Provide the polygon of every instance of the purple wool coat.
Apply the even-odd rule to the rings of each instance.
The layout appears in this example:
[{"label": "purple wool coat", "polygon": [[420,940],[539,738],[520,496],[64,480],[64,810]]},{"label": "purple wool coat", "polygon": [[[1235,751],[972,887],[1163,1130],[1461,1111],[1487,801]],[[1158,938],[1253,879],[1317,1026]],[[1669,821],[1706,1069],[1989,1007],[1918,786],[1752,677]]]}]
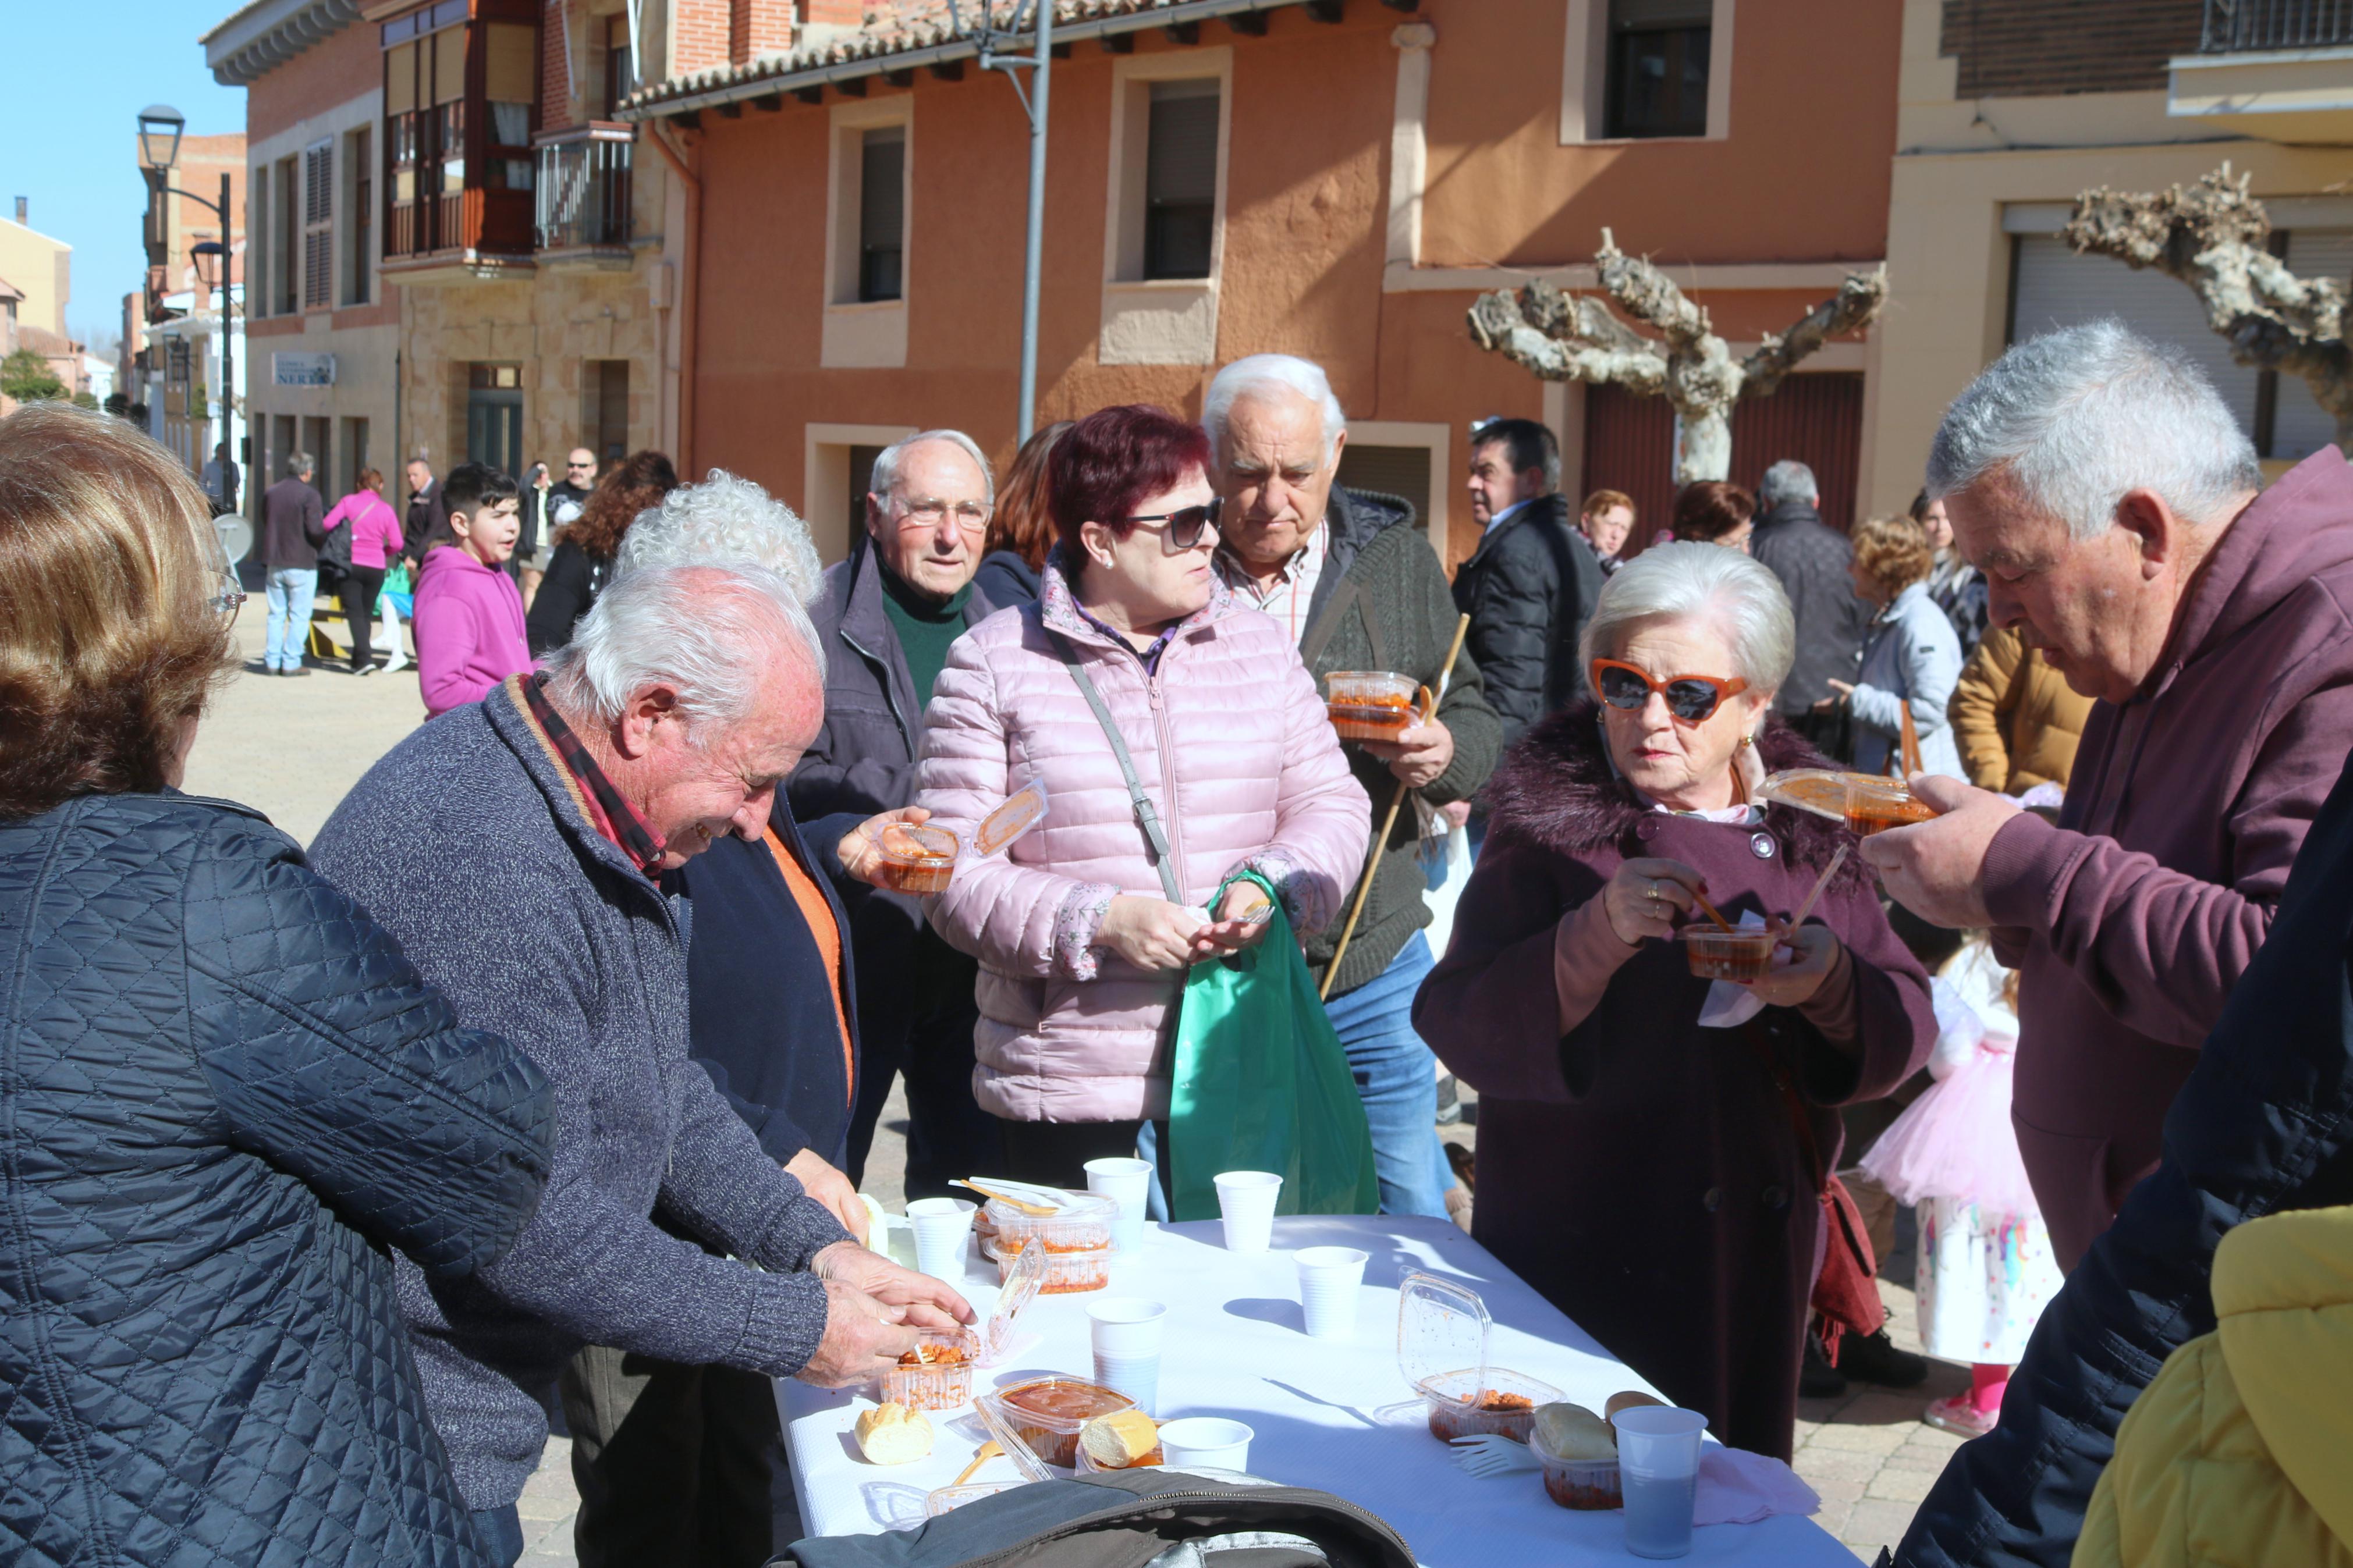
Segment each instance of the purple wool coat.
[{"label": "purple wool coat", "polygon": [[[1491,831],[1459,907],[1449,951],[1419,992],[1413,1022],[1443,1061],[1481,1093],[1476,1239],[1680,1405],[1703,1411],[1725,1443],[1787,1459],[1791,1453],[1803,1339],[1823,1235],[1819,1186],[1767,1055],[1794,1080],[1824,1167],[1835,1170],[1842,1131],[1835,1107],[1885,1095],[1926,1058],[1936,1034],[1926,974],[1890,931],[1868,877],[1852,855],[1810,918],[1835,932],[1853,960],[1854,1054],[1837,1049],[1799,1010],[1771,1007],[1736,1028],[1700,1028],[1697,1020],[1710,984],[1692,975],[1679,944],[1649,942],[1618,969],[1586,1019],[1562,1037],[1555,974],[1556,927],[1599,893],[1624,858],[1667,858],[1695,867],[1725,916],[1790,914],[1849,834],[1841,824],[1776,805],[1753,827],[1649,811],[1613,773],[1589,700],[1532,728],[1485,791]],[[1824,763],[1776,720],[1758,741],[1767,770]]]}]

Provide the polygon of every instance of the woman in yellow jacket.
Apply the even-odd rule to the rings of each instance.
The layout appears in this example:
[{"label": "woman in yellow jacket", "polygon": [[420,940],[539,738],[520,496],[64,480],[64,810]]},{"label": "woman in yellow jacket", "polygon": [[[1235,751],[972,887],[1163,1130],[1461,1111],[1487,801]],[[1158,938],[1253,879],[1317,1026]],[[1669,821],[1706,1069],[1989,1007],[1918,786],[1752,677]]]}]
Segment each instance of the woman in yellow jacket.
[{"label": "woman in yellow jacket", "polygon": [[2181,1345],[2135,1404],[2118,1431],[2115,1456],[2097,1484],[2073,1562],[2079,1568],[2353,1568],[2353,1206],[2277,1214],[2242,1226],[2222,1238],[2211,1280],[2218,1331]]},{"label": "woman in yellow jacket", "polygon": [[1948,704],[1948,714],[1971,784],[2016,796],[2046,781],[2064,789],[2093,700],[2076,693],[2037,650],[2026,647],[2017,631],[1989,626],[1957,682]]}]

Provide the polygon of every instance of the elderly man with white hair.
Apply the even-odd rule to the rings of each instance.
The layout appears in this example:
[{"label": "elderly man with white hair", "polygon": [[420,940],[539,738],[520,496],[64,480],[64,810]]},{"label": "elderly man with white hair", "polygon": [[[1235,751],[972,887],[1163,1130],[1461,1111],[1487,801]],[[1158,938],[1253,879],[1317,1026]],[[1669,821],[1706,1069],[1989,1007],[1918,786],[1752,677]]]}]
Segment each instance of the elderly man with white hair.
[{"label": "elderly man with white hair", "polygon": [[[813,611],[828,658],[823,723],[786,787],[792,810],[804,822],[841,816],[858,818],[911,805],[926,708],[952,643],[998,608],[974,584],[996,500],[994,478],[979,447],[961,431],[921,431],[881,451],[872,467],[863,527],[848,559],[830,567]],[[998,1165],[1000,1142],[996,1121],[979,1108],[974,1094],[976,963],[947,944],[926,922],[918,899],[842,879],[837,884],[854,927],[865,1072],[850,1131],[847,1171],[859,1180],[893,1077],[904,1071],[909,1118],[905,1190],[910,1197],[954,1195],[948,1183]]]},{"label": "elderly man with white hair", "polygon": [[[1322,368],[1292,355],[1259,354],[1228,364],[1213,381],[1203,405],[1219,500],[1217,568],[1239,598],[1279,622],[1318,681],[1335,670],[1389,670],[1436,690],[1455,636],[1456,608],[1438,555],[1418,529],[1413,506],[1398,497],[1339,487],[1336,473],[1346,439],[1345,417]],[[1442,1215],[1452,1178],[1437,1135],[1434,1058],[1410,1022],[1413,998],[1434,961],[1422,930],[1432,921],[1419,857],[1420,812],[1400,811],[1388,840],[1369,851],[1372,887],[1325,1004],[1359,1088],[1371,1131],[1384,1212]],[[1378,806],[1403,785],[1429,810],[1469,800],[1495,767],[1504,726],[1483,696],[1482,671],[1467,650],[1458,660],[1435,715],[1388,742],[1348,741],[1344,747],[1355,777]],[[1307,959],[1319,976],[1334,961],[1340,921],[1308,940]]]},{"label": "elderly man with white hair", "polygon": [[555,1085],[559,1113],[554,1172],[539,1211],[503,1258],[455,1286],[400,1266],[401,1303],[435,1424],[492,1557],[511,1563],[522,1552],[516,1501],[545,1444],[544,1406],[565,1362],[585,1344],[838,1386],[861,1381],[915,1344],[915,1329],[971,1318],[956,1292],[870,1253],[773,1158],[690,1055],[685,911],[663,879],[723,836],[761,837],[776,790],[807,744],[822,711],[818,647],[798,595],[776,573],[746,565],[642,568],[609,588],[542,674],[520,676],[414,733],[368,771],[324,827],[311,853],[321,872],[367,905],[470,1026],[496,1031],[527,1053]]},{"label": "elderly man with white hair", "polygon": [[2263,942],[2293,861],[2353,742],[2353,470],[2327,446],[2263,491],[2255,453],[2230,408],[2187,357],[2103,321],[2014,346],[1954,402],[1931,447],[1927,490],[1945,500],[1959,551],[1988,577],[1991,623],[2017,629],[2079,693],[2095,698],[2057,826],[1999,795],[1938,777],[1915,784],[1940,817],[1869,839],[1862,851],[1897,900],[1937,925],[1994,929],[1997,953],[2021,971],[2012,1122],[2062,1267],[2073,1268],[2158,1158],[2164,1118],[2232,989]]}]

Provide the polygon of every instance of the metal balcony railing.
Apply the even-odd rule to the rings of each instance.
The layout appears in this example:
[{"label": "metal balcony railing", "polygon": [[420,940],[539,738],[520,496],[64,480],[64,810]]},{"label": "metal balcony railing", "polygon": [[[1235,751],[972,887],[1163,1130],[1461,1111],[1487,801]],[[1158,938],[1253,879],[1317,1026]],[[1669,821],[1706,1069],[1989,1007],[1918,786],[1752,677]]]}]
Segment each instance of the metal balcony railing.
[{"label": "metal balcony railing", "polygon": [[594,122],[545,134],[537,141],[536,246],[543,251],[626,246],[632,237],[632,153],[636,129],[630,125]]},{"label": "metal balcony railing", "polygon": [[2210,54],[2300,49],[2353,45],[2353,0],[2205,0],[2199,52]]}]

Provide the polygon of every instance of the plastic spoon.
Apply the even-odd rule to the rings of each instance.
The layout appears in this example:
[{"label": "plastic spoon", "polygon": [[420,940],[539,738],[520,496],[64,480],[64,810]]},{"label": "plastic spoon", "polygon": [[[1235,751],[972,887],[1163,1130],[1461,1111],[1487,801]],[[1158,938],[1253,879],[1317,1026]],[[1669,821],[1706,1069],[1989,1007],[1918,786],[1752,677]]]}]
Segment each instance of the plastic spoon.
[{"label": "plastic spoon", "polygon": [[996,1441],[991,1440],[983,1443],[976,1451],[973,1459],[950,1485],[960,1486],[967,1482],[975,1473],[990,1459],[1003,1455],[1004,1451]]}]

